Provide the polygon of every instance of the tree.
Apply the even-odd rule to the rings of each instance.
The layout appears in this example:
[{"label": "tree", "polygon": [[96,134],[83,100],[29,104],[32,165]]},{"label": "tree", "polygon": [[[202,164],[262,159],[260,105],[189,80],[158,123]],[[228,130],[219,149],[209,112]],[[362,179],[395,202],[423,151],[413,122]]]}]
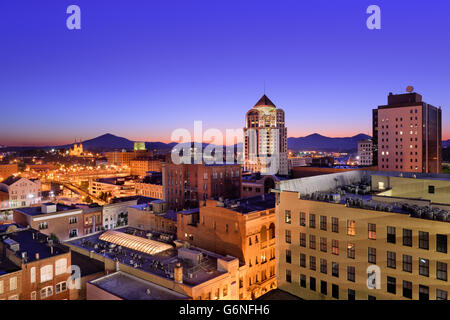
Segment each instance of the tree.
[{"label": "tree", "polygon": [[88,203],[89,204],[93,202],[93,201],[90,196],[86,196],[88,197],[85,197],[84,202]]}]

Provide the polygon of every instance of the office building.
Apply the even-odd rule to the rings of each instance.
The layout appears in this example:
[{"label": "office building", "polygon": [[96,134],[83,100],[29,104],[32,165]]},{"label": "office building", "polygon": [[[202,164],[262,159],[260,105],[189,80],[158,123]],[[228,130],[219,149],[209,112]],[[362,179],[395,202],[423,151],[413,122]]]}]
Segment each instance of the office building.
[{"label": "office building", "polygon": [[372,166],[373,162],[373,144],[371,139],[365,139],[367,140],[362,140],[358,141],[358,151],[357,155],[358,165],[363,166]]}]

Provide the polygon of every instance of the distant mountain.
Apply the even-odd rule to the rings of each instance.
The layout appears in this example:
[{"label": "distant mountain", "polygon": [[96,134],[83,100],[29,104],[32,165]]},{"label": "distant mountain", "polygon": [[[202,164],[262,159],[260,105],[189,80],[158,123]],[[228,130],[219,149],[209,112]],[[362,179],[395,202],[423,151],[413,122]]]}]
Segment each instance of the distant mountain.
[{"label": "distant mountain", "polygon": [[[90,150],[100,150],[100,149],[104,150],[125,149],[134,149],[134,142],[125,138],[116,136],[112,134],[108,133],[98,137],[88,140],[82,142],[83,146],[83,149]],[[68,145],[62,147],[66,148],[71,147],[72,144]]]},{"label": "distant mountain", "polygon": [[304,137],[292,138],[288,138],[288,149],[295,150],[309,150],[326,151],[330,151],[353,152],[357,150],[357,141],[371,138],[370,136],[363,134],[359,134],[352,137],[336,138],[328,137],[315,133]]},{"label": "distant mountain", "polygon": [[443,148],[445,148],[450,147],[450,139],[448,140],[446,140],[442,142],[443,146]]}]

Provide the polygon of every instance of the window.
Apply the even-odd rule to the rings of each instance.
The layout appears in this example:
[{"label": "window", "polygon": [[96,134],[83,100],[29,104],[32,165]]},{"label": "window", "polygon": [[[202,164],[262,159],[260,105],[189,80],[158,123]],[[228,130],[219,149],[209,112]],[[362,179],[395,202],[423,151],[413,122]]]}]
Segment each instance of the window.
[{"label": "window", "polygon": [[0,280],[0,294],[3,294],[4,292],[4,281],[2,280]]},{"label": "window", "polygon": [[227,286],[223,288],[222,292],[222,296],[225,297],[228,295],[228,287]]},{"label": "window", "polygon": [[407,255],[403,255],[403,260],[402,258],[403,264],[402,262],[403,267],[403,271],[412,273],[412,256]]},{"label": "window", "polygon": [[336,299],[339,299],[339,286],[335,284],[332,284],[332,297]]},{"label": "window", "polygon": [[291,272],[290,270],[286,270],[286,282],[291,283]]},{"label": "window", "polygon": [[396,294],[396,278],[391,277],[387,276],[387,292],[389,293]]},{"label": "window", "polygon": [[427,250],[429,249],[429,234],[430,233],[426,232],[419,231],[419,248]]},{"label": "window", "polygon": [[311,228],[315,228],[315,214],[309,214],[309,227]]},{"label": "window", "polygon": [[445,300],[449,299],[447,298],[448,296],[447,291],[442,290],[438,289],[436,289],[436,300]]},{"label": "window", "polygon": [[291,234],[290,230],[286,230],[285,233],[285,242],[290,244],[291,242]]},{"label": "window", "polygon": [[408,229],[403,229],[403,245],[406,246],[412,247],[412,230]]},{"label": "window", "polygon": [[53,287],[51,286],[47,286],[49,287],[46,287],[42,289],[41,290],[41,299],[44,299],[53,295]]},{"label": "window", "polygon": [[316,291],[316,279],[314,277],[310,277],[310,290],[315,291]]},{"label": "window", "polygon": [[335,262],[332,262],[332,276],[337,277],[338,279],[339,275],[339,263]]},{"label": "window", "polygon": [[57,294],[61,292],[63,292],[67,290],[67,283],[65,282],[61,282],[57,284],[56,285],[56,291],[55,289],[56,294]]},{"label": "window", "polygon": [[306,267],[306,255],[302,253],[300,253],[300,266],[302,267]]},{"label": "window", "polygon": [[35,283],[36,281],[36,267],[31,267],[30,272],[30,281],[31,283]]},{"label": "window", "polygon": [[419,274],[428,277],[429,275],[429,259],[419,258]]},{"label": "window", "polygon": [[310,269],[314,271],[316,270],[316,258],[314,256],[310,256]]},{"label": "window", "polygon": [[339,219],[335,217],[333,217],[331,218],[332,224],[332,232],[338,233],[339,231]]},{"label": "window", "polygon": [[10,279],[10,283],[9,290],[12,291],[17,289],[17,277],[11,277]]},{"label": "window", "polygon": [[412,282],[408,281],[403,281],[403,297],[409,298],[412,299]]},{"label": "window", "polygon": [[306,288],[306,276],[302,274],[300,276],[300,285],[301,287]]},{"label": "window", "polygon": [[285,223],[287,224],[291,224],[291,211],[289,210],[285,210]]},{"label": "window", "polygon": [[419,286],[419,300],[429,300],[429,288],[428,286],[420,285]]},{"label": "window", "polygon": [[[69,224],[76,224],[78,221],[78,217],[70,217],[69,220]],[[86,217],[86,220],[88,220],[88,217]]]},{"label": "window", "polygon": [[436,234],[436,251],[438,252],[447,253],[447,235],[440,234]]},{"label": "window", "polygon": [[326,274],[327,274],[327,261],[324,259],[320,259],[320,272]]},{"label": "window", "polygon": [[41,283],[52,280],[53,278],[53,265],[47,265],[43,267],[41,267],[40,271],[40,275]]},{"label": "window", "polygon": [[300,212],[299,217],[300,222],[299,220],[300,227],[301,226],[306,226],[306,213],[304,212]]},{"label": "window", "polygon": [[302,247],[306,247],[306,233],[301,233],[299,234],[300,246]]},{"label": "window", "polygon": [[323,237],[321,237],[320,240],[320,250],[323,252],[327,252],[327,238]]},{"label": "window", "polygon": [[396,243],[396,232],[395,227],[389,226],[387,228],[387,242],[390,243]]},{"label": "window", "polygon": [[348,300],[355,300],[355,290],[351,289],[348,289]]},{"label": "window", "polygon": [[69,238],[76,237],[78,236],[78,229],[73,229],[71,230],[70,230],[69,234]]},{"label": "window", "polygon": [[39,230],[48,229],[48,223],[46,222],[41,222],[43,223],[39,223],[38,228]]},{"label": "window", "polygon": [[347,220],[347,235],[354,236],[356,234],[355,227],[355,221],[353,220]]},{"label": "window", "polygon": [[36,291],[32,291],[31,294],[31,300],[36,300]]},{"label": "window", "polygon": [[371,295],[368,295],[368,300],[376,300],[376,297]]},{"label": "window", "polygon": [[316,249],[316,239],[315,235],[310,235],[309,237],[310,245],[310,249]]},{"label": "window", "polygon": [[327,282],[325,281],[321,281],[321,293],[325,295],[327,295]]},{"label": "window", "polygon": [[368,250],[368,262],[374,264],[376,264],[376,248],[373,248],[369,247]]},{"label": "window", "polygon": [[428,188],[428,193],[430,194],[434,194],[435,192],[435,186],[431,185],[429,185]]},{"label": "window", "polygon": [[332,254],[337,255],[339,255],[339,241],[337,240],[332,240]]},{"label": "window", "polygon": [[320,216],[320,230],[322,230],[326,231],[327,229],[327,217],[325,216]]},{"label": "window", "polygon": [[347,248],[347,257],[351,259],[355,259],[355,244],[352,243],[348,243]]},{"label": "window", "polygon": [[56,259],[55,266],[55,275],[58,275],[63,274],[67,272],[67,260],[66,258],[62,258],[57,260]]},{"label": "window", "polygon": [[437,261],[436,264],[436,275],[437,279],[445,281],[447,281],[447,263],[445,263]]},{"label": "window", "polygon": [[396,267],[396,254],[395,252],[387,251],[387,267],[395,269]]},{"label": "window", "polygon": [[376,240],[376,224],[368,223],[368,238],[372,240]]},{"label": "window", "polygon": [[347,280],[353,282],[355,282],[355,267],[351,266],[348,266],[347,269]]},{"label": "window", "polygon": [[291,263],[291,250],[286,250],[286,263]]}]

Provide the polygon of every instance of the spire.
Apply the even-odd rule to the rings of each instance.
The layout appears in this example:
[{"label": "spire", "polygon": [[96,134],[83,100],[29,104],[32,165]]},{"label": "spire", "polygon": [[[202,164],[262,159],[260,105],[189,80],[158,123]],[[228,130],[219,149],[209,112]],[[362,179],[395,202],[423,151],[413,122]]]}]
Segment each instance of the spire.
[{"label": "spire", "polygon": [[272,101],[264,94],[260,100],[258,101],[254,107],[263,106],[269,106],[276,107]]}]

